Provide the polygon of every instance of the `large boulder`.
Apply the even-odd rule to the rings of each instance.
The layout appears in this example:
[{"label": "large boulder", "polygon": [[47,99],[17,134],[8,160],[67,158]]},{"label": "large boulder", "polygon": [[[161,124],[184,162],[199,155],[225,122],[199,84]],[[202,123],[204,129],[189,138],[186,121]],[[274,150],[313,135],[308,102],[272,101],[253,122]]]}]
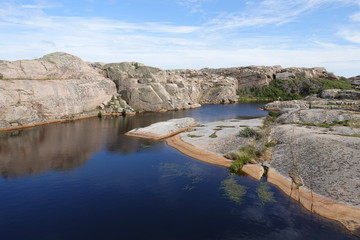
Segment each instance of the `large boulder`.
[{"label": "large boulder", "polygon": [[109,101],[116,92],[116,87],[113,81],[104,77],[96,68],[76,57],[65,53],[54,53],[35,60],[25,60],[12,62],[4,61],[0,61],[0,73],[4,76],[0,83],[0,128],[16,127],[55,120],[63,118],[82,116],[90,114],[94,115],[97,107],[103,103]]}]

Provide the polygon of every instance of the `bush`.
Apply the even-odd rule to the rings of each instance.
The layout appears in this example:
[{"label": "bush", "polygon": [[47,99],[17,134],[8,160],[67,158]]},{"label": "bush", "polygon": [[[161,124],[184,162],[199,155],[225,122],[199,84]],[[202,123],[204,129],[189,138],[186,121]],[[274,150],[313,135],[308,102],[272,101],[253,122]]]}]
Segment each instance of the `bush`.
[{"label": "bush", "polygon": [[255,130],[251,128],[247,127],[246,127],[240,131],[239,134],[240,136],[248,138],[253,137],[257,140],[261,139],[262,135],[262,134]]},{"label": "bush", "polygon": [[320,78],[314,78],[310,79],[302,78],[295,79],[291,79],[287,80],[276,79],[272,80],[270,84],[266,86],[259,86],[241,89],[237,92],[240,97],[248,97],[262,99],[276,100],[279,98],[282,100],[293,100],[300,99],[308,95],[313,94],[317,94],[326,89],[352,89],[350,81],[344,78],[340,78],[339,80],[332,80]]},{"label": "bush", "polygon": [[268,113],[269,116],[274,117],[279,117],[282,113],[279,111],[270,110]]}]

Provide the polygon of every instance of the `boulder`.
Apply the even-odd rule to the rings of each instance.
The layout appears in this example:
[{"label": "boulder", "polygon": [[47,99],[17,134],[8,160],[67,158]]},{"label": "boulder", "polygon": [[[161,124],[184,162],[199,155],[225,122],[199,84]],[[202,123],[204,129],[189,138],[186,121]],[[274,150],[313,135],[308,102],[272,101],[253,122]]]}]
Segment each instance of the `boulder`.
[{"label": "boulder", "polygon": [[89,64],[74,56],[64,53],[54,53],[44,56],[43,58],[32,60],[24,60],[12,62],[6,61],[0,61],[0,72],[4,78],[0,83],[0,128],[5,128],[28,125],[60,119],[67,118],[72,118],[77,116],[96,115],[95,110],[104,102],[108,102],[116,92],[116,87],[113,81],[104,77],[100,72]]}]

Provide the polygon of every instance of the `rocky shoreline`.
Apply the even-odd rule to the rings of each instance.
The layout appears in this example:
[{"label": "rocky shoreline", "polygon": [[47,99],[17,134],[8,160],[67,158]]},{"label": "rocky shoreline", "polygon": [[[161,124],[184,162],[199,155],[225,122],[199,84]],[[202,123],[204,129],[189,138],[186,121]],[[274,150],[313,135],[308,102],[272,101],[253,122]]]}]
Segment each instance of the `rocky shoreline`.
[{"label": "rocky shoreline", "polygon": [[[252,150],[259,152],[258,156],[252,155],[241,167],[241,171],[258,180],[265,176],[269,182],[277,186],[286,194],[298,202],[308,210],[324,217],[341,222],[354,235],[360,236],[360,187],[359,165],[360,147],[360,138],[356,136],[345,136],[335,131],[334,133],[323,127],[313,126],[299,126],[293,123],[280,123],[283,116],[279,116],[270,124],[268,119],[257,119],[243,120],[231,119],[188,128],[181,133],[165,139],[168,144],[183,153],[198,160],[221,166],[233,168],[236,162],[247,154],[251,146]],[[251,129],[262,134],[260,139],[239,134],[246,129]],[[335,126],[333,128],[353,128],[350,126]],[[285,114],[292,111],[283,109]],[[287,106],[292,102],[282,102]],[[159,122],[157,128],[165,123]],[[343,115],[336,115],[341,119]],[[328,117],[331,122],[336,121]],[[143,137],[139,133],[138,137]]]}]

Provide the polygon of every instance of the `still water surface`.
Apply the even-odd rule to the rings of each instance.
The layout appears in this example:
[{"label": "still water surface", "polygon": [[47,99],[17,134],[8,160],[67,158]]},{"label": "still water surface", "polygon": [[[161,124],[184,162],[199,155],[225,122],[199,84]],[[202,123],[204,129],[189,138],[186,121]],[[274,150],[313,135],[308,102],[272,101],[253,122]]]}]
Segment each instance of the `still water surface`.
[{"label": "still water surface", "polygon": [[136,127],[142,127],[158,121],[189,116],[195,118],[202,123],[231,118],[241,119],[267,115],[265,111],[258,110],[260,104],[236,104],[234,105],[206,105],[201,108],[183,111],[163,113],[147,113],[129,117],[98,119],[91,119],[67,123],[54,124],[0,135],[0,239],[157,239],[246,239],[250,240],[254,239],[358,239],[350,235],[338,224],[310,214],[276,188],[264,181],[258,181],[246,176],[234,176],[225,168],[204,163],[185,156],[161,141],[144,140],[123,136],[125,132]]}]

